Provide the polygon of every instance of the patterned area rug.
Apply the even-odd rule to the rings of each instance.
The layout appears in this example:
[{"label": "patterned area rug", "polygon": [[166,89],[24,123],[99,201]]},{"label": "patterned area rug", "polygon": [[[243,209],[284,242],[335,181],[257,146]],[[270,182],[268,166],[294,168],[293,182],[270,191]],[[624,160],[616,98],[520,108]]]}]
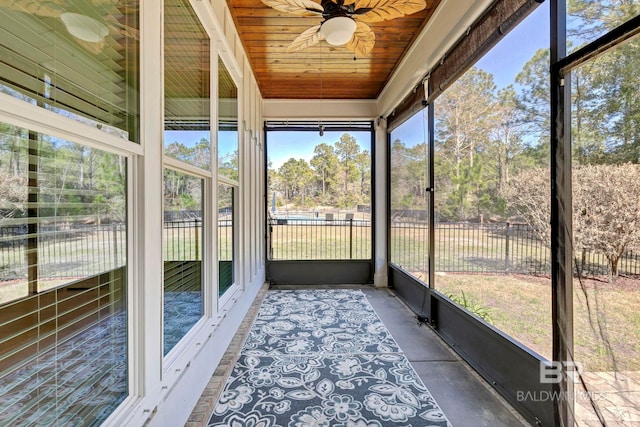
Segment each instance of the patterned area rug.
[{"label": "patterned area rug", "polygon": [[450,426],[449,422],[361,291],[357,290],[284,290],[268,292],[245,344],[211,416],[208,425],[212,427],[375,427],[398,426],[413,427]]}]

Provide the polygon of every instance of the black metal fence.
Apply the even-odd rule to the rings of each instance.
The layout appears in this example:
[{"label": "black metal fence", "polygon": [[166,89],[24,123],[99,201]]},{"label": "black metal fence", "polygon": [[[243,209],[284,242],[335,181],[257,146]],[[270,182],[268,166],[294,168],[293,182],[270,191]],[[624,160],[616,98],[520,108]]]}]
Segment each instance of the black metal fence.
[{"label": "black metal fence", "polygon": [[[0,280],[11,280],[27,278],[29,263],[37,259],[37,273],[39,278],[56,279],[83,277],[101,273],[123,266],[126,259],[126,227],[124,223],[101,224],[66,224],[55,224],[39,225],[35,235],[29,235],[27,224],[0,226]],[[198,218],[184,218],[180,220],[168,220],[164,222],[163,240],[165,261],[201,260],[202,236],[202,220]],[[228,219],[219,220],[218,229],[219,236],[218,243],[220,260],[231,260],[233,248],[233,221]],[[28,257],[29,250],[28,239],[36,239],[37,257]]]},{"label": "black metal fence", "polygon": [[[437,223],[435,233],[435,270],[443,272],[508,273],[545,275],[550,273],[550,248],[525,224],[497,223],[493,224],[459,223]],[[39,225],[37,247],[38,277],[55,278],[84,277],[123,266],[126,258],[126,234],[125,223],[111,224],[71,224]],[[289,218],[285,219],[271,218],[268,224],[269,258],[275,260],[341,259],[370,259],[372,255],[372,237],[371,222],[367,220],[344,219]],[[405,222],[393,221],[390,232],[391,261],[412,272],[426,272],[428,264],[428,225],[421,221]],[[29,237],[26,225],[0,226],[0,280],[13,280],[27,277],[27,241]],[[201,220],[164,221],[165,260],[196,260],[201,258]],[[605,275],[608,271],[608,261],[603,254],[589,249],[576,254],[575,271],[590,275]],[[233,241],[232,220],[222,220],[219,224],[218,247],[221,259],[232,259]],[[625,275],[640,275],[640,254],[632,247],[619,260],[618,273]]]},{"label": "black metal fence", "polygon": [[163,237],[164,261],[180,261],[201,260],[202,236],[202,221],[197,217],[192,219],[178,220],[165,220],[163,228]]},{"label": "black metal fence", "polygon": [[[437,223],[435,231],[435,270],[442,272],[481,273],[491,274],[506,273],[548,275],[551,267],[550,248],[533,231],[527,224],[513,223]],[[270,218],[268,224],[269,257],[273,260],[342,259],[370,259],[372,231],[370,221],[350,219]],[[428,268],[429,245],[428,222],[416,220],[410,221],[393,221],[390,230],[390,260],[408,271],[426,273]],[[589,275],[606,275],[608,271],[608,262],[604,254],[591,250],[576,255],[576,272]],[[640,275],[640,257],[636,251],[628,250],[621,259],[618,267],[620,275]]]},{"label": "black metal fence", "polygon": [[[201,260],[202,256],[202,220],[199,218],[186,219],[173,221],[169,220],[164,221],[163,239],[164,247],[164,261],[178,261]],[[220,219],[218,222],[218,259],[221,261],[230,261],[233,257],[233,219]]]},{"label": "black metal fence", "polygon": [[490,273],[508,272],[528,274],[545,274],[550,272],[550,251],[543,241],[538,238],[528,225],[504,223],[492,224],[440,223],[437,228],[436,248],[439,256],[435,257],[437,271],[455,272],[460,271]]},{"label": "black metal fence", "polygon": [[[506,273],[548,275],[551,269],[551,253],[548,244],[540,239],[527,224],[511,223],[493,223],[489,224],[471,223],[437,223],[435,230],[435,270],[440,272],[481,273],[493,274]],[[428,224],[421,222],[393,222],[391,228],[391,260],[408,271],[427,272],[428,264]],[[604,254],[588,249],[576,254],[575,265],[576,273],[588,275],[606,275],[608,271],[608,262]],[[619,274],[630,275],[640,275],[640,257],[636,251],[629,249],[622,257],[618,266]]]},{"label": "black metal fence", "polygon": [[332,217],[323,219],[309,218],[270,218],[268,222],[269,260],[323,260],[330,259],[334,260],[351,259],[370,259],[372,255],[371,232],[371,222],[367,220],[357,220],[352,218],[338,219]]},{"label": "black metal fence", "polygon": [[[123,266],[126,258],[126,227],[123,223],[103,224],[70,224],[40,224],[35,235],[29,235],[26,224],[6,226],[0,227],[0,280],[13,280],[27,277],[30,262],[37,262],[37,277],[50,279],[89,276]],[[38,238],[34,248],[28,248],[29,241]]]}]

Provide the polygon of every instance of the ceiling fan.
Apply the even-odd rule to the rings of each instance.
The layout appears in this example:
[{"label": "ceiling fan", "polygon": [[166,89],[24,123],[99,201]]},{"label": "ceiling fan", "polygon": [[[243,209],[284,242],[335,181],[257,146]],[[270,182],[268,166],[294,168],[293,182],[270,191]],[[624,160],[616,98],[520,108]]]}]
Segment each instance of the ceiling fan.
[{"label": "ceiling fan", "polygon": [[423,10],[426,6],[425,0],[321,0],[320,4],[312,0],[261,0],[264,4],[279,11],[301,16],[316,16],[324,19],[320,24],[310,27],[299,35],[287,48],[287,52],[298,51],[314,45],[323,40],[333,46],[342,46],[351,51],[358,57],[363,57],[370,53],[375,43],[375,34],[368,24],[397,18]]}]

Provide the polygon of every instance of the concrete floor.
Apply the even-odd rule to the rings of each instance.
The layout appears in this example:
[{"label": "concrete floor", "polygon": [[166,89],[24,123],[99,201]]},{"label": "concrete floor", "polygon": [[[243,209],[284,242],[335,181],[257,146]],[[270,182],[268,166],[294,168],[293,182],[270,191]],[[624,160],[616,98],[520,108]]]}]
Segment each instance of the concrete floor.
[{"label": "concrete floor", "polygon": [[363,291],[381,319],[403,351],[431,393],[454,427],[462,427],[473,426],[510,427],[531,426],[487,384],[484,380],[463,361],[428,326],[418,323],[413,312],[390,290],[364,287]]},{"label": "concrete floor", "polygon": [[[357,288],[363,291],[373,307],[454,427],[518,427],[530,425],[507,403],[474,371],[451,350],[428,326],[418,323],[413,312],[388,289],[375,288],[368,286],[322,286],[326,288]],[[188,427],[205,426],[217,398],[217,393],[221,388],[236,357],[263,296],[257,299],[251,314],[245,321],[246,325],[239,330],[233,344],[226,352],[224,366],[219,366],[210,383],[187,423]],[[311,286],[273,286],[272,289],[309,289]]]}]

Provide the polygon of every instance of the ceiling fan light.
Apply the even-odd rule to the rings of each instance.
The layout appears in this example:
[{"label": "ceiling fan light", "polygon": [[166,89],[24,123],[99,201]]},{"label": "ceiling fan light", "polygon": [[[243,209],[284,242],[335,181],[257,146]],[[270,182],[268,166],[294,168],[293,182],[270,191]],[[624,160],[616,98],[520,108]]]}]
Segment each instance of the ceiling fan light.
[{"label": "ceiling fan light", "polygon": [[347,43],[352,37],[356,29],[356,23],[352,18],[341,16],[331,18],[323,23],[320,30],[324,36],[327,43],[333,46],[341,46]]},{"label": "ceiling fan light", "polygon": [[106,25],[93,18],[77,13],[63,13],[60,17],[68,32],[73,36],[79,39],[87,42],[96,43],[101,41],[110,33]]}]

